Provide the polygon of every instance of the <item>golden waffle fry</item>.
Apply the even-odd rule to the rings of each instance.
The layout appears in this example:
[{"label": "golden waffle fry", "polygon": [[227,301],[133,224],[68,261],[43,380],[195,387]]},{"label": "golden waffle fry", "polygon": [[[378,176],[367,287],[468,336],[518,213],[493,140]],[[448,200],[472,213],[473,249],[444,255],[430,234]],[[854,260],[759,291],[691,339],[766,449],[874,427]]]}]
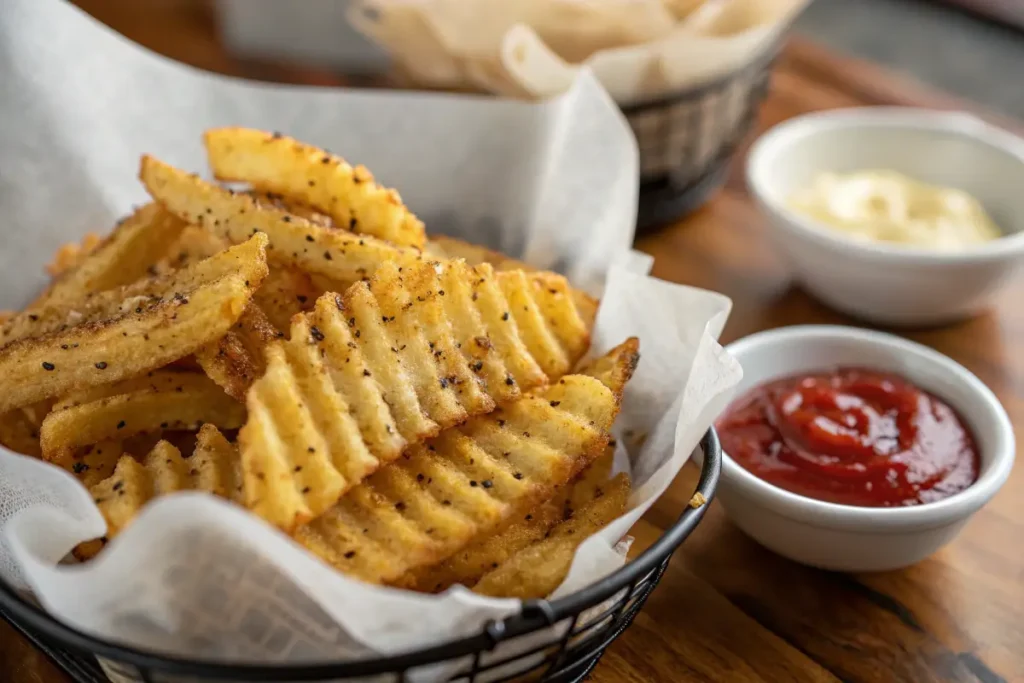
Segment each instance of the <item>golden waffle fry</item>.
[{"label": "golden waffle fry", "polygon": [[529,272],[536,269],[524,262],[510,257],[498,251],[485,247],[442,235],[432,235],[424,248],[424,254],[434,259],[462,259],[471,265],[478,265],[484,263],[490,263],[496,271],[510,270],[521,270]]},{"label": "golden waffle fry", "polygon": [[535,286],[540,287],[546,286],[568,290],[577,309],[577,313],[588,330],[593,328],[599,302],[585,293],[568,287],[563,277],[550,273],[538,271],[530,265],[483,246],[472,244],[453,238],[442,236],[432,236],[423,253],[430,258],[439,259],[463,259],[470,265],[491,264],[497,272],[520,270],[530,274],[535,280]]},{"label": "golden waffle fry", "polygon": [[285,332],[289,331],[292,317],[298,313],[311,310],[317,298],[326,291],[315,286],[309,275],[294,268],[277,265],[273,265],[262,285],[254,295],[254,301],[260,308],[271,325],[278,330]]},{"label": "golden waffle fry", "polygon": [[150,203],[140,208],[119,224],[109,236],[93,249],[87,252],[69,269],[59,277],[35,304],[40,305],[70,307],[82,300],[85,294],[109,290],[129,284],[145,277],[151,266],[159,261],[184,227],[184,223],[168,213],[156,203]]},{"label": "golden waffle fry", "polygon": [[547,537],[520,550],[482,577],[472,590],[478,593],[494,597],[518,598],[523,600],[544,598],[551,594],[562,582],[570,569],[576,549],[588,538],[625,512],[630,487],[628,477],[622,472],[605,486],[598,489],[594,498],[577,510],[572,517],[553,528]]},{"label": "golden waffle fry", "polygon": [[152,196],[182,220],[198,224],[235,243],[243,241],[256,232],[264,232],[269,238],[268,256],[275,262],[295,267],[305,272],[320,274],[342,283],[352,283],[371,275],[380,264],[390,262],[405,266],[421,259],[418,250],[401,248],[370,236],[362,236],[321,226],[278,209],[261,205],[248,195],[231,191],[199,179],[149,156],[143,156],[140,178]]},{"label": "golden waffle fry", "polygon": [[229,247],[230,243],[226,240],[201,227],[193,225],[187,225],[181,232],[177,239],[170,245],[164,256],[155,267],[154,274],[173,271],[209,258]]},{"label": "golden waffle fry", "polygon": [[248,192],[258,203],[279,209],[300,217],[319,225],[330,228],[336,227],[332,219],[327,215],[306,204],[273,192],[261,192],[256,190]]},{"label": "golden waffle fry", "polygon": [[225,429],[238,429],[245,420],[245,406],[229,396],[209,378],[199,373],[160,371],[150,385],[71,406],[58,408],[47,415],[42,424],[41,441],[43,454],[46,459],[56,459],[59,454],[113,439],[125,439],[138,434],[159,433],[166,430],[194,430],[206,422]]},{"label": "golden waffle fry", "polygon": [[[517,397],[521,392],[546,383],[548,378],[529,351],[544,350],[547,368],[564,374],[585,350],[588,332],[579,325],[569,332],[571,316],[564,312],[566,346],[538,310],[537,300],[552,295],[538,291],[521,279],[500,280],[487,265],[471,269],[461,262],[436,265],[424,262],[412,267],[381,266],[370,283],[355,283],[343,296],[327,295],[318,300],[314,312],[293,322],[290,342],[268,349],[268,370],[246,397],[250,418],[240,436],[245,473],[247,506],[274,525],[288,530],[319,515],[347,490],[381,465],[395,459],[407,447]],[[521,330],[508,310],[513,300],[530,324]]]},{"label": "golden waffle fry", "polygon": [[97,322],[145,309],[165,297],[179,295],[196,288],[198,284],[211,282],[230,274],[242,274],[258,284],[266,275],[266,237],[261,235],[256,242],[251,242],[247,247],[217,254],[216,257],[188,264],[188,266],[136,281],[120,288],[87,294],[69,308],[63,305],[46,305],[19,313],[4,323],[0,330],[0,349],[14,341],[28,337],[37,337],[57,332],[63,332],[75,326]]},{"label": "golden waffle fry", "polygon": [[63,468],[74,474],[85,486],[90,488],[112,474],[120,458],[125,455],[124,442],[115,439],[94,444],[83,449],[70,449],[64,450],[50,458],[50,462]]},{"label": "golden waffle fry", "polygon": [[246,393],[256,379],[263,375],[266,369],[265,356],[266,347],[273,341],[284,336],[267,319],[262,310],[254,303],[250,303],[241,317],[221,339],[196,351],[195,358],[205,373],[230,396],[244,402]]},{"label": "golden waffle fry", "polygon": [[104,544],[126,528],[146,503],[156,497],[184,490],[204,491],[231,500],[236,500],[241,490],[241,477],[237,451],[213,425],[204,425],[199,432],[194,453],[188,458],[183,458],[179,450],[166,441],[159,441],[141,462],[129,455],[124,455],[118,460],[114,473],[90,488],[91,494],[107,523],[107,535],[97,543],[81,544],[75,553],[81,560],[93,556]]},{"label": "golden waffle fry", "polygon": [[573,375],[542,391],[526,397],[490,415],[477,417],[460,427],[450,429],[428,444],[415,446],[403,459],[381,470],[349,492],[320,517],[296,530],[295,539],[337,569],[371,583],[389,583],[417,568],[441,562],[477,538],[494,531],[519,511],[546,499],[604,451],[609,439],[607,432],[619,408],[613,393],[593,378]]},{"label": "golden waffle fry", "polygon": [[15,409],[0,415],[0,445],[5,447],[17,453],[39,457],[42,453],[39,440],[39,426],[31,421],[22,409]]},{"label": "golden waffle fry", "polygon": [[[250,384],[265,371],[264,349],[269,342],[283,336],[281,329],[287,330],[291,316],[312,304],[315,299],[314,291],[308,276],[296,270],[279,266],[270,269],[243,315],[227,334],[215,343],[206,346],[196,352],[195,360],[202,369],[230,395],[242,401]],[[167,257],[157,268],[163,271],[171,267],[182,267],[211,257],[224,250],[228,245],[227,241],[199,227],[187,226],[168,253]]]},{"label": "golden waffle fry", "polygon": [[[41,400],[91,386],[112,383],[168,364],[223,336],[244,311],[254,290],[266,275],[265,251],[266,237],[258,234],[248,242],[180,271],[122,288],[116,312],[106,319],[91,319],[56,330],[43,337],[17,340],[0,349],[0,376],[5,377],[5,390],[0,397],[0,413]],[[107,293],[102,293],[94,299],[103,299]]]},{"label": "golden waffle fry", "polygon": [[62,244],[55,253],[51,262],[46,267],[47,273],[53,277],[58,277],[76,266],[103,241],[102,235],[91,232],[85,235],[80,243],[72,242]]},{"label": "golden waffle fry", "polygon": [[632,376],[640,360],[639,347],[639,340],[635,338],[630,338],[604,355],[594,359],[582,366],[577,372],[598,379],[610,389],[621,399],[621,394],[626,384]]},{"label": "golden waffle fry", "polygon": [[330,216],[335,226],[380,238],[401,246],[422,247],[425,241],[424,224],[408,210],[395,190],[381,187],[366,168],[359,166],[354,168],[343,159],[323,150],[279,134],[237,127],[209,129],[204,136],[209,162],[216,178],[223,181],[244,181],[260,191],[275,193],[310,206]]},{"label": "golden waffle fry", "polygon": [[477,540],[440,564],[424,567],[397,580],[393,584],[423,592],[440,592],[455,584],[473,586],[487,573],[496,568],[522,549],[545,538],[554,526],[568,518],[577,510],[596,496],[598,490],[609,482],[615,451],[609,446],[604,454],[582,472],[578,478],[564,487],[553,498],[519,513],[494,534]]}]

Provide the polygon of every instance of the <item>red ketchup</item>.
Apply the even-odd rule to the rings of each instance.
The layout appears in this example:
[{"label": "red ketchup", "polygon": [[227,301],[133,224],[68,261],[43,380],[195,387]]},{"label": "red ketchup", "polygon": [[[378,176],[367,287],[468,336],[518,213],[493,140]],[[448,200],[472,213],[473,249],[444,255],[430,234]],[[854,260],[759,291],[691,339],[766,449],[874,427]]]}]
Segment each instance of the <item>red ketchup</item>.
[{"label": "red ketchup", "polygon": [[963,490],[976,481],[981,461],[972,434],[950,406],[898,376],[864,369],[842,368],[835,371],[785,378],[756,387],[735,401],[716,425],[724,451],[744,468],[765,481],[792,492],[815,499],[852,506],[873,507],[907,506],[937,501]]}]

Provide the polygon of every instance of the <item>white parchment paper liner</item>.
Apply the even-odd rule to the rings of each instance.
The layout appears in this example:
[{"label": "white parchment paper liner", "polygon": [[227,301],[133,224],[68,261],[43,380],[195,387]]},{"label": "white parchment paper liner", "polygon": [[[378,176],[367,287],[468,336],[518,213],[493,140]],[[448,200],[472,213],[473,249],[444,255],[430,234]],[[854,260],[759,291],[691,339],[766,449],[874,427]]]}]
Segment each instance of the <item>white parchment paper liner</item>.
[{"label": "white parchment paper liner", "polygon": [[567,91],[580,67],[591,69],[620,106],[688,89],[740,69],[770,49],[809,0],[357,0],[349,13],[350,23],[385,49],[412,84],[424,87],[479,90],[508,96],[542,98]]},{"label": "white parchment paper liner", "polygon": [[[625,122],[596,80],[585,73],[557,100],[535,105],[453,96],[327,90],[262,85],[206,74],[164,60],[133,45],[60,0],[7,0],[0,15],[0,135],[2,232],[0,305],[21,306],[43,285],[42,266],[60,242],[77,239],[87,230],[105,229],[133,203],[146,199],[133,174],[140,154],[148,151],[190,170],[205,168],[199,137],[207,126],[238,124],[280,130],[363,162],[404,197],[432,230],[462,235],[567,273],[578,284],[605,295],[594,334],[594,352],[604,351],[630,335],[640,336],[643,359],[629,388],[619,427],[648,437],[627,455],[635,485],[629,513],[583,544],[559,595],[614,571],[624,560],[612,547],[671,481],[739,380],[739,366],[715,343],[731,304],[722,296],[648,278],[649,259],[629,253],[636,199],[636,149]],[[83,565],[57,565],[76,543],[104,534],[104,522],[84,488],[65,471],[0,449],[0,576],[19,587],[30,589],[49,611],[75,628],[119,642],[184,656],[255,662],[334,660],[370,652],[393,653],[477,632],[482,621],[515,613],[518,601],[482,598],[458,586],[439,597],[363,585],[340,575],[243,510],[206,494],[182,493],[156,501],[94,561]]]}]

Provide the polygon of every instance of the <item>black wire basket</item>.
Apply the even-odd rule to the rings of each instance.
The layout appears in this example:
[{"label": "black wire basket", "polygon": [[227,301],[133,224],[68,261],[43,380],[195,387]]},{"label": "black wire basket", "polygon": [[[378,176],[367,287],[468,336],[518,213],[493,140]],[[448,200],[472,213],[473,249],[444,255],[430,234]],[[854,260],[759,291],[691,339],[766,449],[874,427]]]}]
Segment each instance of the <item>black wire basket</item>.
[{"label": "black wire basket", "polygon": [[717,488],[722,462],[722,453],[716,432],[710,428],[701,441],[701,473],[692,501],[668,530],[644,553],[604,579],[562,599],[526,601],[520,614],[489,623],[476,635],[397,656],[305,665],[242,665],[188,660],[147,652],[95,638],[62,624],[0,580],[0,614],[35,644],[78,683],[134,682],[191,683],[222,681],[406,681],[426,671],[443,671],[444,680],[461,683],[521,680],[563,682],[583,680],[597,664],[607,646],[630,625],[666,569],[673,553],[700,522]]},{"label": "black wire basket", "polygon": [[637,232],[645,232],[685,216],[702,206],[726,180],[729,162],[755,123],[760,106],[768,91],[772,66],[779,52],[779,44],[773,44],[754,61],[740,69],[698,87],[622,108],[637,140],[640,154],[640,187]]}]

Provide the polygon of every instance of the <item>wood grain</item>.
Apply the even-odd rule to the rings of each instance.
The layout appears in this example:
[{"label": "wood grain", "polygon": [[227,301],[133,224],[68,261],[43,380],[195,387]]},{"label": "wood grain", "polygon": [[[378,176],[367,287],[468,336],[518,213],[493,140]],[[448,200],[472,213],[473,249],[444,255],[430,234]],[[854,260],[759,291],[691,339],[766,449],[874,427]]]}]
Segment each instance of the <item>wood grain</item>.
[{"label": "wood grain", "polygon": [[[609,649],[591,679],[599,683],[655,681],[806,681],[810,682],[941,681],[1024,681],[1024,471],[1018,466],[1001,493],[977,515],[953,544],[917,566],[901,571],[867,575],[829,573],[795,565],[758,546],[733,527],[716,504],[678,554],[634,624]],[[723,338],[726,342],[759,330],[797,323],[854,323],[813,300],[793,284],[790,271],[769,247],[763,221],[744,190],[741,153],[726,187],[700,212],[637,243],[655,257],[655,276],[716,290],[733,298],[734,308]],[[793,40],[780,58],[759,123],[759,130],[801,113],[836,107],[891,104],[957,109],[972,107],[866,64],[844,59],[805,41]],[[230,57],[218,44],[212,12],[204,1],[189,0],[137,3],[132,0],[80,0],[81,5],[112,26],[149,47],[202,68],[268,80],[332,85],[343,82],[337,75],[292,65],[262,64]],[[942,351],[968,367],[996,392],[1016,425],[1024,424],[1024,311],[1017,303],[1024,280],[1017,280],[987,315],[952,327],[907,333],[908,337]],[[0,680],[65,683],[68,679],[4,623],[0,623]],[[688,465],[668,492],[634,529],[634,553],[650,545],[683,508],[696,481],[696,469]],[[1021,123],[985,116],[1003,125],[1021,128]]]}]

